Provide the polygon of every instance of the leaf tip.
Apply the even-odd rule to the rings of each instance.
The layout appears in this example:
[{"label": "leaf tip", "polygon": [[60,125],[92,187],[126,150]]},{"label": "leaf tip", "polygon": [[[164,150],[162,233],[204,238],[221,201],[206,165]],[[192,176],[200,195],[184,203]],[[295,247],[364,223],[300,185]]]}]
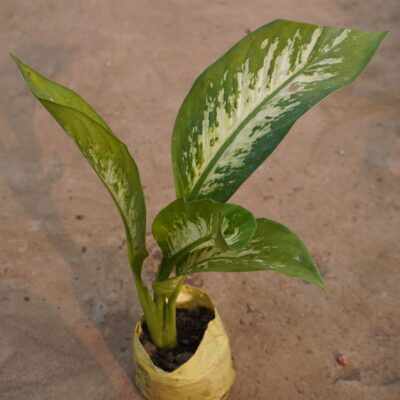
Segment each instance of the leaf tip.
[{"label": "leaf tip", "polygon": [[327,294],[327,292],[326,287],[324,283],[321,278],[320,278],[318,282],[317,284],[316,282],[317,285],[322,291],[326,296]]},{"label": "leaf tip", "polygon": [[23,70],[26,66],[15,54],[11,53],[9,53],[10,56],[15,62],[20,69]]},{"label": "leaf tip", "polygon": [[21,61],[12,53],[9,53],[10,57],[17,63]]},{"label": "leaf tip", "polygon": [[315,264],[314,265],[315,269],[315,273],[313,275],[312,279],[309,279],[309,282],[314,284],[326,294],[327,293],[325,285],[322,279],[319,271]]},{"label": "leaf tip", "polygon": [[313,279],[309,281],[314,284],[326,294],[327,294],[325,285],[322,279],[319,271],[317,267],[314,262],[313,262],[315,269],[315,273]]},{"label": "leaf tip", "polygon": [[383,40],[390,32],[391,31],[376,31],[371,33],[376,37],[376,40],[378,46]]},{"label": "leaf tip", "polygon": [[311,276],[310,275],[306,278],[302,278],[304,279],[311,283],[315,285],[325,293],[323,294],[327,294],[327,291],[324,283],[322,279],[319,271],[317,267],[314,262],[312,262],[314,271],[313,272]]},{"label": "leaf tip", "polygon": [[21,72],[28,84],[31,79],[31,76],[34,71],[34,70],[27,65],[22,62],[19,58],[12,53],[10,53],[11,58],[14,60]]},{"label": "leaf tip", "polygon": [[382,41],[390,32],[391,31],[381,31],[379,32],[380,36],[380,40]]}]

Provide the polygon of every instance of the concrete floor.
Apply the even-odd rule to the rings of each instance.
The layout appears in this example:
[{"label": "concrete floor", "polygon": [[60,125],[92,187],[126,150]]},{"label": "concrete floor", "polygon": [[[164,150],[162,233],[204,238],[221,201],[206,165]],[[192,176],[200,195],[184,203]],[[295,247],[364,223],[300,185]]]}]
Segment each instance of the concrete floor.
[{"label": "concrete floor", "polygon": [[[232,200],[260,215],[286,224],[302,237],[311,250],[323,274],[328,290],[327,297],[313,286],[272,273],[212,274],[195,276],[189,281],[207,290],[216,302],[230,336],[238,376],[229,400],[394,400],[400,398],[399,234],[400,174],[398,123],[399,8],[396,0],[332,0],[226,1],[142,0],[98,1],[1,0],[0,11],[0,399],[5,400],[141,399],[132,382],[133,371],[130,346],[133,326],[140,313],[125,252],[123,228],[111,199],[73,144],[28,91],[8,52],[12,52],[41,72],[81,93],[99,112],[130,149],[139,166],[147,200],[149,222],[174,196],[169,149],[172,126],[179,106],[197,75],[249,31],[277,17],[368,30],[392,30],[365,73],[355,84],[332,95],[303,117],[269,160],[243,186]],[[151,278],[160,254],[149,235],[149,256],[145,274]],[[344,368],[334,360],[342,353],[349,362]]]}]

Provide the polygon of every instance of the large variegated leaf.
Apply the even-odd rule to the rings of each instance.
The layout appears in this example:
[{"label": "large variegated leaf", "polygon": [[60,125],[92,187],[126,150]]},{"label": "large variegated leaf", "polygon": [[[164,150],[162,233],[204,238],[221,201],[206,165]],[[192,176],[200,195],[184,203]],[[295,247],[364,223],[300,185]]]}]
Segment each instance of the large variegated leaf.
[{"label": "large variegated leaf", "polygon": [[232,250],[209,246],[190,253],[178,263],[176,269],[178,277],[194,273],[211,271],[228,272],[271,270],[290,276],[302,278],[323,288],[323,284],[316,266],[304,245],[296,235],[287,228],[276,222],[265,219],[257,219],[257,230],[246,247],[240,250]]},{"label": "large variegated leaf", "polygon": [[15,57],[13,57],[27,82],[32,92],[74,141],[107,188],[119,210],[125,227],[127,238],[129,257],[135,273],[140,274],[142,260],[147,254],[145,247],[146,213],[143,193],[136,164],[132,158],[125,144],[115,137],[110,129],[97,113],[76,93],[47,79]]},{"label": "large variegated leaf", "polygon": [[262,163],[281,141],[296,120],[315,104],[330,93],[352,82],[365,68],[386,32],[368,32],[319,26],[289,21],[277,20],[248,35],[205,71],[197,80],[185,100],[179,112],[173,132],[172,153],[174,173],[177,195],[191,201],[196,199],[209,198],[219,201],[226,201],[252,172]]},{"label": "large variegated leaf", "polygon": [[171,269],[177,261],[190,251],[209,246],[216,246],[220,248],[240,249],[246,245],[256,230],[256,221],[252,213],[240,206],[231,204],[219,203],[207,199],[188,203],[182,199],[177,199],[161,211],[156,217],[152,226],[153,235],[163,252],[166,262],[162,267],[160,278],[167,278]]}]

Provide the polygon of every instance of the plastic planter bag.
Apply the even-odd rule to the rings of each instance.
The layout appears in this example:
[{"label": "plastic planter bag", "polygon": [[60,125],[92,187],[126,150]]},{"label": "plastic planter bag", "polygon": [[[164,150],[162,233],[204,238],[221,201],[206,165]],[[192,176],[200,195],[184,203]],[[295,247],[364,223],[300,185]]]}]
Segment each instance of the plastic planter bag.
[{"label": "plastic planter bag", "polygon": [[228,338],[218,313],[207,294],[196,288],[184,285],[177,301],[177,307],[191,309],[201,306],[211,309],[215,312],[215,318],[209,322],[203,338],[196,352],[188,361],[172,372],[167,372],[154,365],[139,339],[142,333],[141,322],[136,325],[133,346],[133,357],[136,368],[136,383],[139,389],[148,400],[222,400],[226,398],[235,378]]}]

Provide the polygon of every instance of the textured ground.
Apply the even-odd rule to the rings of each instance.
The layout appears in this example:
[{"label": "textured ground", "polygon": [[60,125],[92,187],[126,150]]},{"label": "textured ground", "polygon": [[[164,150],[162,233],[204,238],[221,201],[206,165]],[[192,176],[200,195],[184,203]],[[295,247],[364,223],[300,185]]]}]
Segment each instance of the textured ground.
[{"label": "textured ground", "polygon": [[[79,91],[99,112],[131,150],[139,166],[147,197],[149,220],[174,197],[169,151],[171,130],[177,110],[195,77],[248,31],[278,17],[362,29],[392,31],[363,76],[355,84],[332,95],[303,117],[270,159],[242,187],[232,201],[243,204],[256,214],[280,221],[299,233],[313,253],[327,284],[328,296],[308,284],[271,273],[197,275],[190,282],[207,289],[217,305],[230,335],[238,376],[229,400],[394,400],[400,398],[399,228],[400,174],[398,123],[399,8],[397,0],[201,1],[89,0],[85,1],[1,0],[0,11],[0,399],[9,400],[141,399],[131,381],[133,374],[130,347],[133,325],[140,313],[125,254],[122,225],[113,204],[96,177],[64,133],[32,97],[7,53],[12,52],[45,74]],[[153,242],[149,242],[148,278],[153,273],[159,254]],[[341,353],[349,360],[346,367],[339,366],[334,359]]]}]

